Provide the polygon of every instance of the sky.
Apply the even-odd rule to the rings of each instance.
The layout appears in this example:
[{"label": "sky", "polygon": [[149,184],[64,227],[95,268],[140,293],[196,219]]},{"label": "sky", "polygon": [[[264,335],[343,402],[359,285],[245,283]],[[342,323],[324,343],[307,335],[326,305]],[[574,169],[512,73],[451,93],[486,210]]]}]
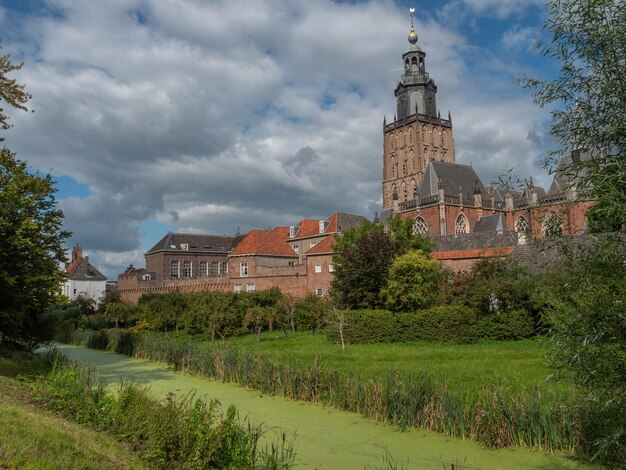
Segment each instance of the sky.
[{"label": "sky", "polygon": [[9,111],[13,128],[2,133],[6,145],[35,171],[54,175],[58,202],[65,215],[65,228],[73,233],[66,246],[80,244],[94,265],[112,280],[130,264],[145,266],[143,255],[168,231],[229,235],[250,230],[292,225],[302,218],[323,219],[337,211],[373,217],[382,207],[382,118],[393,119],[396,104],[393,92],[399,78],[410,25],[408,7],[415,7],[415,28],[426,57],[426,68],[438,86],[437,102],[443,116],[452,115],[457,163],[472,165],[486,185],[511,168],[513,173],[549,187],[550,177],[540,166],[552,144],[546,133],[550,120],[549,110],[534,106],[530,93],[515,82],[521,76],[549,78],[557,73],[556,65],[535,51],[533,45],[542,37],[546,12],[543,0],[414,0],[408,1],[254,0],[0,0],[0,35],[4,54],[11,53],[13,62],[25,62],[21,71],[11,74],[32,94],[31,113]]}]

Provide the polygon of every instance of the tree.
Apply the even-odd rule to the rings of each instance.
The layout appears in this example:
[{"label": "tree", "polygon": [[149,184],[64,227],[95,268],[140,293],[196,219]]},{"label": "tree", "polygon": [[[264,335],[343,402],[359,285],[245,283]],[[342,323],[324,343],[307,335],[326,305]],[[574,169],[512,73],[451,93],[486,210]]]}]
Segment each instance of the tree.
[{"label": "tree", "polygon": [[289,331],[295,332],[295,322],[294,320],[297,302],[297,298],[290,294],[284,294],[278,299],[277,306],[277,317],[278,323],[285,335],[285,337],[289,337]]},{"label": "tree", "polygon": [[31,346],[45,338],[39,323],[46,308],[53,303],[60,290],[64,275],[59,268],[66,260],[63,242],[70,234],[62,229],[63,214],[56,206],[54,184],[50,175],[42,176],[30,173],[25,162],[20,161],[4,146],[0,151],[0,283],[3,287],[0,291],[0,341],[24,342]]},{"label": "tree", "polygon": [[267,307],[255,306],[248,308],[244,321],[244,326],[251,329],[255,333],[257,343],[261,340],[260,334],[265,326],[271,319],[275,315],[275,311],[273,307]]},{"label": "tree", "polygon": [[331,294],[341,308],[355,309],[364,308],[376,308],[381,306],[380,291],[386,282],[387,274],[393,258],[397,251],[397,247],[391,236],[387,233],[381,225],[367,223],[358,228],[345,231],[342,237],[338,239],[333,256],[335,271],[331,287]]},{"label": "tree", "polygon": [[[0,105],[3,100],[14,108],[25,111],[29,111],[25,104],[33,97],[29,93],[25,92],[25,85],[19,83],[14,79],[10,79],[7,75],[11,72],[20,70],[24,64],[15,65],[11,63],[11,56],[7,54],[0,56]],[[5,130],[10,129],[11,125],[8,123],[9,117],[4,113],[4,109],[0,106],[0,129]],[[4,140],[0,136],[0,142]],[[0,49],[2,48],[0,43]]]},{"label": "tree", "polygon": [[598,202],[590,212],[590,228],[598,230],[612,229],[626,226],[626,13],[623,0],[548,0],[549,16],[544,28],[552,35],[550,43],[538,43],[537,47],[543,54],[554,58],[561,66],[560,76],[554,80],[522,79],[522,85],[532,90],[535,102],[541,106],[549,104],[557,106],[553,112],[550,133],[560,145],[552,156],[561,155],[573,149],[587,149],[588,160],[576,161],[561,170],[576,178],[580,200],[594,199]]},{"label": "tree", "polygon": [[[602,230],[626,227],[626,9],[623,0],[548,0],[549,15],[544,28],[552,35],[550,43],[539,43],[537,48],[560,63],[560,75],[553,80],[524,79],[521,83],[532,90],[535,102],[541,106],[548,104],[555,106],[550,132],[560,145],[555,154],[563,154],[571,150],[586,150],[589,157],[560,168],[577,179],[579,200],[592,199],[598,201],[590,212],[590,229]],[[567,256],[561,269],[553,274],[562,280],[554,289],[554,307],[550,316],[554,346],[553,363],[558,371],[570,373],[584,395],[582,453],[610,465],[626,461],[626,429],[623,418],[626,407],[626,338],[624,272],[623,237],[607,244],[601,240],[593,240]],[[558,275],[567,274],[565,280]]]},{"label": "tree", "polygon": [[390,267],[387,285],[381,290],[381,296],[387,308],[393,311],[414,311],[431,306],[436,298],[436,287],[442,272],[438,261],[431,258],[421,250],[411,250],[395,259]]},{"label": "tree", "polygon": [[393,239],[396,241],[398,254],[404,253],[410,250],[420,250],[428,255],[434,249],[435,245],[427,238],[414,232],[414,221],[411,219],[401,219],[398,215],[388,220],[388,226]]}]

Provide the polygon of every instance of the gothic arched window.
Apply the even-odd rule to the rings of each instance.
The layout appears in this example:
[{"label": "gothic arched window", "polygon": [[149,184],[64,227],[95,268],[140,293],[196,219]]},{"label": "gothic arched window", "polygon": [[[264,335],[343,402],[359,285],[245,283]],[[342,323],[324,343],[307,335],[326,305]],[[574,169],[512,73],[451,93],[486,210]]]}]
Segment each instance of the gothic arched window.
[{"label": "gothic arched window", "polygon": [[403,200],[406,201],[408,200],[407,187],[406,182],[403,181],[402,184],[402,188]]},{"label": "gothic arched window", "polygon": [[525,233],[530,232],[530,228],[528,222],[525,217],[521,216],[517,218],[515,225],[515,231],[519,233]]},{"label": "gothic arched window", "polygon": [[422,128],[422,142],[426,143],[426,125],[423,125]]},{"label": "gothic arched window", "polygon": [[467,219],[464,214],[459,214],[456,220],[455,225],[455,234],[458,235],[465,234],[469,233],[469,224]]},{"label": "gothic arched window", "polygon": [[412,144],[413,142],[413,137],[412,139],[413,134],[413,130],[412,127],[409,127],[409,144]]},{"label": "gothic arched window", "polygon": [[427,235],[428,233],[428,225],[424,218],[421,217],[421,216],[417,216],[415,220],[413,226],[413,234],[416,235]]},{"label": "gothic arched window", "polygon": [[395,184],[393,184],[392,187],[392,200],[398,200],[397,188]]},{"label": "gothic arched window", "polygon": [[563,231],[562,222],[560,218],[554,212],[550,212],[545,218],[542,223],[542,232],[544,236],[557,236],[562,235]]},{"label": "gothic arched window", "polygon": [[392,155],[391,160],[391,171],[392,177],[395,177],[395,159]]},{"label": "gothic arched window", "polygon": [[446,147],[445,139],[446,137],[446,130],[444,129],[441,134],[441,145],[442,147]]},{"label": "gothic arched window", "polygon": [[403,175],[404,177],[407,173],[407,163],[406,159],[403,163],[402,169],[403,173]]},{"label": "gothic arched window", "polygon": [[411,196],[412,198],[416,198],[417,196],[417,185],[415,180],[414,178],[411,182]]}]

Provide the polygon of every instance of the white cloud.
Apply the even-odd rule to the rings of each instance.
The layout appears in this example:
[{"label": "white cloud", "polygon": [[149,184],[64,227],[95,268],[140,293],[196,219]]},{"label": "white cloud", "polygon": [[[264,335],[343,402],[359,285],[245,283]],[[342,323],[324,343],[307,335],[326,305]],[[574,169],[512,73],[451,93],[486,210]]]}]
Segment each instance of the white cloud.
[{"label": "white cloud", "polygon": [[[141,259],[139,222],[151,219],[187,231],[232,234],[237,230],[290,224],[302,217],[325,217],[338,210],[371,216],[381,203],[382,115],[392,116],[396,106],[393,91],[401,71],[387,71],[400,66],[408,29],[406,13],[385,0],[356,4],[347,3],[267,0],[253,3],[237,0],[206,3],[199,1],[116,0],[108,2],[53,0],[62,14],[51,17],[23,17],[21,27],[26,43],[12,42],[25,56],[26,65],[17,78],[28,85],[35,114],[14,115],[15,128],[7,136],[7,143],[32,165],[88,184],[94,194],[82,200],[71,198],[61,202],[74,237],[111,271]],[[458,159],[488,173],[515,165],[529,173],[539,147],[528,135],[541,129],[542,114],[514,90],[510,63],[478,49],[453,29],[421,15],[416,24],[422,48],[427,52],[427,68],[439,87],[438,102],[443,114],[452,109]],[[520,13],[523,1],[463,0],[463,8],[499,17]],[[508,40],[514,43],[513,28]]]},{"label": "white cloud", "polygon": [[506,49],[522,49],[528,51],[532,50],[537,40],[538,34],[539,34],[537,29],[533,27],[523,27],[520,25],[514,25],[503,34],[501,42]]}]

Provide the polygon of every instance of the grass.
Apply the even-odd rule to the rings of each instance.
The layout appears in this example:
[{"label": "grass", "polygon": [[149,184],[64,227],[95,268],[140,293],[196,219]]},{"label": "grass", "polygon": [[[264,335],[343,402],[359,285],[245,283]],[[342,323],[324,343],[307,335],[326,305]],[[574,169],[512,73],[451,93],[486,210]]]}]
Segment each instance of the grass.
[{"label": "grass", "polygon": [[25,352],[4,350],[0,362],[0,399],[0,468],[49,469],[105,469],[146,468],[145,464],[129,449],[110,436],[83,427],[39,408],[31,404],[30,390],[21,382],[6,376],[29,375],[45,372],[46,368],[43,359]]},{"label": "grass", "polygon": [[341,351],[341,347],[326,340],[325,335],[313,335],[309,333],[296,333],[285,339],[283,332],[263,332],[261,341],[257,342],[254,334],[228,339],[239,349],[270,357],[279,362],[297,365],[310,366],[319,355],[326,369],[336,371],[343,375],[354,374],[365,379],[386,377],[390,372],[419,374],[425,372],[435,379],[442,380],[448,384],[450,392],[456,394],[473,393],[493,381],[505,381],[512,391],[538,386],[547,391],[566,388],[567,384],[555,381],[545,382],[551,371],[546,365],[544,359],[547,348],[547,340],[543,338],[515,341],[484,342],[475,344],[428,343],[424,342],[388,344],[367,344],[347,345],[345,353]]}]

